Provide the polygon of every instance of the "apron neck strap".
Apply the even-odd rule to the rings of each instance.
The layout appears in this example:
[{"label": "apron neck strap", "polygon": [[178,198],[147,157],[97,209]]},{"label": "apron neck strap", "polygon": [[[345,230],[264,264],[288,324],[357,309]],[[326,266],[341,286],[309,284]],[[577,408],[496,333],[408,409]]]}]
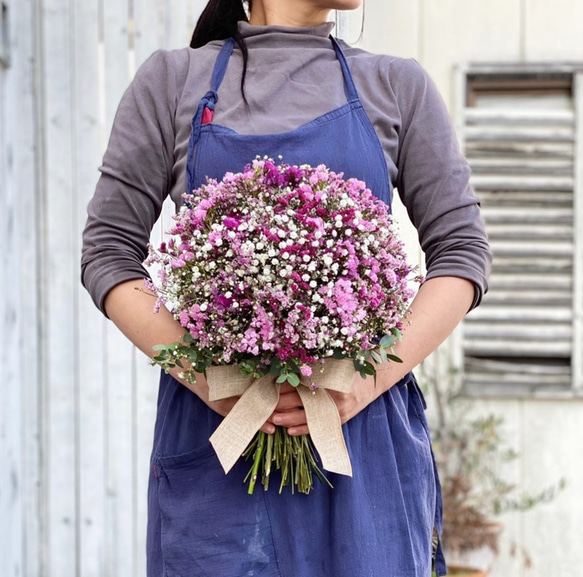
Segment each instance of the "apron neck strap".
[{"label": "apron neck strap", "polygon": [[330,38],[341,66],[344,80],[344,89],[348,102],[357,101],[359,100],[358,94],[345,56],[337,40],[330,34]]},{"label": "apron neck strap", "polygon": [[225,41],[216,60],[211,81],[211,90],[216,93],[218,90],[223,80],[228,64],[229,60],[234,48],[235,42],[234,38],[230,38]]},{"label": "apron neck strap", "polygon": [[[230,57],[233,51],[235,44],[234,38],[229,38],[225,42],[218,55],[214,66],[211,83],[211,91],[206,95],[211,97],[211,100],[214,100],[213,105],[218,99],[218,90],[224,78]],[[329,36],[340,64],[343,74],[345,95],[346,95],[348,102],[358,101],[359,97],[349,68],[344,54],[337,40],[333,36]]]}]

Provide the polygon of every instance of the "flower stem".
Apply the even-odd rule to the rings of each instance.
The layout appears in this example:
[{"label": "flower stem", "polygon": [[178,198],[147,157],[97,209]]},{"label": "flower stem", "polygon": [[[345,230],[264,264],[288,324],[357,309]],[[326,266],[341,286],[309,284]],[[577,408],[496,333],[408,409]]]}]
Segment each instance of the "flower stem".
[{"label": "flower stem", "polygon": [[266,434],[260,431],[258,435],[258,440],[257,447],[255,451],[253,456],[254,458],[248,490],[249,495],[253,494],[255,486],[257,479],[259,467],[261,463],[264,452]]}]

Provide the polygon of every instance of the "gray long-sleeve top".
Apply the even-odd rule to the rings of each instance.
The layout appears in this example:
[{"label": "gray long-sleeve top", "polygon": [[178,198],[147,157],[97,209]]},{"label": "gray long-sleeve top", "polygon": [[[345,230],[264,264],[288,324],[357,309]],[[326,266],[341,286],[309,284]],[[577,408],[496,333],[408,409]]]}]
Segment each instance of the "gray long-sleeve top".
[{"label": "gray long-sleeve top", "polygon": [[[123,281],[149,276],[141,264],[146,256],[149,236],[167,194],[180,206],[185,188],[185,166],[192,119],[200,99],[210,88],[211,75],[222,41],[214,41],[201,48],[156,52],[142,65],[119,105],[94,198],[89,204],[82,259],[82,281],[101,311],[108,291]],[[371,53],[342,45],[362,102],[383,147],[389,173],[415,227],[426,258],[427,278],[454,276],[471,280],[475,286],[474,306],[478,305],[486,289],[491,257],[477,201],[468,182],[470,170],[459,148],[446,108],[433,82],[415,61]],[[288,131],[346,103],[341,69],[329,37],[331,23],[308,28],[259,27],[240,22],[239,27],[249,49],[249,58],[245,89],[248,106],[242,100],[240,88],[242,58],[239,49],[234,50],[221,87],[213,121],[241,133],[262,134]]]}]

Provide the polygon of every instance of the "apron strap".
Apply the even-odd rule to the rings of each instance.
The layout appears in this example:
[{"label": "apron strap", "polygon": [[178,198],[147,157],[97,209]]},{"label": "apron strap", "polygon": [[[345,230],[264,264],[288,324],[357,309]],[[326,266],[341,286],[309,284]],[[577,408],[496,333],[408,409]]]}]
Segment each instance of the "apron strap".
[{"label": "apron strap", "polygon": [[215,62],[211,83],[211,91],[216,95],[225,75],[229,60],[234,48],[235,42],[234,38],[228,38],[225,42]]},{"label": "apron strap", "polygon": [[359,97],[345,56],[338,42],[334,37],[330,35],[330,39],[332,43],[341,66],[344,80],[344,89],[348,102],[358,101]]}]

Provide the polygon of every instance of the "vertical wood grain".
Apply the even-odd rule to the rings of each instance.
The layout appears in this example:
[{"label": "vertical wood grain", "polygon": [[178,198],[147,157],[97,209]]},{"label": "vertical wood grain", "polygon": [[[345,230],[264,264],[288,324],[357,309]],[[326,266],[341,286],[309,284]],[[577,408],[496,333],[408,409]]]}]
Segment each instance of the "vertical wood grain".
[{"label": "vertical wood grain", "polygon": [[[105,522],[105,501],[104,358],[103,341],[105,322],[100,312],[96,309],[84,288],[77,282],[76,287],[78,303],[77,328],[79,348],[79,374],[78,381],[79,401],[77,413],[79,437],[78,461],[79,497],[78,537],[79,541],[79,577],[100,577],[104,574],[105,558],[104,542],[107,529]],[[72,139],[75,158],[74,188],[76,199],[75,228],[75,252],[78,279],[80,276],[79,259],[81,252],[81,235],[85,223],[87,205],[94,191],[98,175],[97,169],[101,159],[101,145],[99,115],[99,90],[87,90],[88,86],[94,87],[98,81],[99,4],[97,0],[76,0],[74,20],[72,28],[72,63],[74,70],[73,96],[75,100],[74,128]]]},{"label": "vertical wood grain", "polygon": [[[106,335],[105,397],[106,505],[106,575],[122,575],[130,577],[135,576],[135,527],[133,422],[135,391],[133,356],[132,346],[112,323],[108,323]],[[129,58],[129,9],[127,0],[112,2],[102,0],[104,60],[105,133],[109,135],[119,102],[130,81]]]},{"label": "vertical wood grain", "polygon": [[75,104],[72,97],[71,29],[73,20],[72,6],[55,0],[46,0],[42,6],[44,113],[45,136],[44,149],[46,171],[44,192],[45,222],[42,259],[46,326],[44,332],[47,369],[45,396],[45,441],[44,446],[46,479],[45,495],[47,514],[47,574],[72,577],[77,573],[78,549],[77,515],[78,511],[77,424],[75,415],[78,404],[77,373],[77,336],[75,312],[76,300],[76,245],[74,221],[75,215],[74,165],[71,135],[73,130],[72,115]]},{"label": "vertical wood grain", "polygon": [[189,43],[191,31],[189,24],[187,6],[188,2],[185,0],[166,0],[163,5],[164,40],[162,48],[169,50],[186,47]]},{"label": "vertical wood grain", "polygon": [[[8,93],[11,71],[0,64],[0,150],[7,151],[0,156],[0,245],[3,249],[0,253],[0,321],[2,329],[0,336],[0,365],[2,369],[3,382],[0,388],[0,458],[3,465],[0,469],[0,517],[6,521],[0,532],[0,573],[9,577],[17,577],[23,570],[23,549],[18,537],[23,527],[22,463],[20,458],[22,447],[20,435],[22,419],[18,355],[13,354],[19,339],[19,309],[20,305],[18,249],[16,232],[24,223],[19,222],[19,208],[17,192],[9,177],[14,159],[15,150],[12,145]],[[9,5],[8,17],[12,17],[13,6]]]},{"label": "vertical wood grain", "polygon": [[134,39],[135,63],[137,69],[159,46],[158,31],[159,27],[158,18],[158,0],[133,0]]},{"label": "vertical wood grain", "polygon": [[[35,36],[29,33],[37,26],[34,0],[9,2],[11,14],[12,67],[8,79],[6,126],[12,144],[11,159],[7,185],[15,194],[18,217],[15,232],[17,243],[16,257],[18,265],[17,282],[11,283],[13,294],[18,295],[18,340],[11,343],[12,357],[18,360],[18,373],[16,382],[1,383],[20,396],[20,415],[14,413],[9,417],[20,421],[20,451],[21,475],[17,485],[22,496],[20,533],[9,523],[2,523],[12,533],[7,541],[16,540],[12,554],[22,554],[21,574],[26,577],[40,575],[42,564],[40,501],[41,471],[40,432],[40,394],[42,378],[41,364],[39,284],[39,257],[40,213],[38,200],[39,186],[39,159],[38,134],[35,130],[37,119],[36,103],[33,96],[38,88],[37,70],[34,63],[38,46]],[[23,347],[24,354],[14,354],[16,346]],[[12,114],[17,109],[20,115]]]}]

